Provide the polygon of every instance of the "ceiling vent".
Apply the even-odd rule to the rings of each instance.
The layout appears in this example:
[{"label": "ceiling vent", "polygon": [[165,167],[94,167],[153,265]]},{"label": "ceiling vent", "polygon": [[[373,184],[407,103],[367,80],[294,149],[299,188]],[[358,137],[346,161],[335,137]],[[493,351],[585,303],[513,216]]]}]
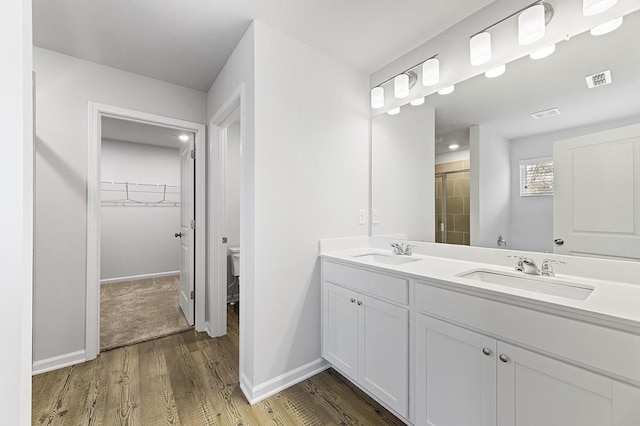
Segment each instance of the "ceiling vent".
[{"label": "ceiling vent", "polygon": [[589,89],[605,85],[612,83],[611,70],[607,70],[602,72],[601,72],[585,77]]},{"label": "ceiling vent", "polygon": [[561,113],[559,109],[557,108],[551,108],[553,109],[549,109],[537,112],[531,114],[531,117],[537,120],[544,119],[556,116],[559,116]]}]

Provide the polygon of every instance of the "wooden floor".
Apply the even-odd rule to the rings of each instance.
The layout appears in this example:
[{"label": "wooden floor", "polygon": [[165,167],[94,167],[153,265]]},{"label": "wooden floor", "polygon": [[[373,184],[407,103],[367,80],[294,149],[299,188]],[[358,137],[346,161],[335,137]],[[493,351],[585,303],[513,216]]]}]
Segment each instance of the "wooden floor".
[{"label": "wooden floor", "polygon": [[32,418],[34,425],[212,425],[403,425],[400,421],[334,371],[327,370],[253,406],[248,404],[240,390],[238,380],[238,315],[229,308],[228,335],[211,340],[205,333],[198,333],[192,330],[155,340],[104,352],[95,360],[78,365],[35,376],[33,380]]}]

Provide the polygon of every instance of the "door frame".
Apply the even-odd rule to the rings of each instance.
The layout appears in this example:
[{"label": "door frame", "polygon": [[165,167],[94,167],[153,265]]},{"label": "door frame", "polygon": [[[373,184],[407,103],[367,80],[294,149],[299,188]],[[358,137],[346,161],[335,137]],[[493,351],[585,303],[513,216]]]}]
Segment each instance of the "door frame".
[{"label": "door frame", "polygon": [[[227,331],[227,254],[223,247],[222,238],[227,236],[226,217],[226,165],[227,143],[227,127],[240,118],[240,149],[242,154],[245,144],[245,133],[244,88],[242,84],[234,93],[221,107],[210,121],[209,148],[209,210],[210,214],[209,231],[208,263],[210,267],[209,276],[211,280],[208,305],[210,309],[208,332],[211,337],[217,337],[225,335]],[[246,309],[240,308],[240,368],[242,369],[244,355],[242,337],[242,331]],[[241,169],[241,183],[240,210],[243,217],[243,208],[245,187]],[[243,250],[243,235],[244,223],[241,217],[240,226],[240,246]],[[240,287],[239,294],[240,307],[243,307],[243,292]],[[240,262],[240,279],[244,276],[243,266],[247,262]],[[241,158],[241,168],[244,161]]]},{"label": "door frame", "polygon": [[194,272],[195,290],[195,329],[202,332],[205,328],[205,309],[206,233],[206,173],[205,136],[206,126],[202,124],[95,102],[89,102],[88,111],[87,183],[88,187],[87,210],[87,250],[86,293],[85,352],[86,361],[96,358],[100,351],[99,327],[100,323],[100,223],[101,201],[100,191],[101,173],[101,118],[107,117],[183,130],[194,133],[196,157],[195,162],[195,218],[196,222],[195,237],[195,268]]}]

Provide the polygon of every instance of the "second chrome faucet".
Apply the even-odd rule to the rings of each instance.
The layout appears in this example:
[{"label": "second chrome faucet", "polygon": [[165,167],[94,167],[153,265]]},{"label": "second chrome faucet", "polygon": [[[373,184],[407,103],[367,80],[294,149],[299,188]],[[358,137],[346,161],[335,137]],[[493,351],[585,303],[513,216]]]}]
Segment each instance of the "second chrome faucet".
[{"label": "second chrome faucet", "polygon": [[566,264],[566,262],[557,260],[549,259],[544,259],[542,264],[539,269],[538,267],[533,259],[522,256],[508,256],[506,257],[518,259],[515,268],[516,271],[520,271],[526,274],[547,276],[551,277],[556,276],[551,265],[555,263],[556,264]]},{"label": "second chrome faucet", "polygon": [[396,255],[412,255],[412,249],[414,246],[408,243],[406,245],[399,243],[395,242],[397,243],[391,243],[390,245],[393,249],[393,253]]}]

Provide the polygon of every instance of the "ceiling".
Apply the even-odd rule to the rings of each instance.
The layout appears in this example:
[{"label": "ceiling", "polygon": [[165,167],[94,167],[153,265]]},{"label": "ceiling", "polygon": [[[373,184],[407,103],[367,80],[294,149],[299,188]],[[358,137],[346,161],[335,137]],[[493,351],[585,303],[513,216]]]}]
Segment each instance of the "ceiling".
[{"label": "ceiling", "polygon": [[179,135],[186,134],[193,140],[194,134],[181,130],[141,123],[133,121],[103,117],[101,125],[101,131],[102,139],[114,140],[123,142],[138,143],[163,147],[178,149],[185,144],[179,140]]},{"label": "ceiling", "polygon": [[33,0],[33,45],[127,71],[202,91],[208,90],[252,20],[256,19],[326,53],[343,62],[369,75],[492,2],[494,0],[347,0],[217,0],[213,1],[147,0],[98,0],[86,1],[64,0]]},{"label": "ceiling", "polygon": [[[558,44],[554,54],[541,60],[531,60],[528,56],[507,64],[506,74],[494,79],[487,79],[483,74],[456,85],[455,93],[445,96],[435,94],[427,97],[427,102],[436,107],[436,134],[441,136],[455,130],[477,124],[485,125],[508,139],[515,139],[629,117],[640,114],[640,97],[628,95],[632,93],[640,93],[640,55],[630,53],[637,51],[637,42],[640,38],[640,11],[625,16],[623,25],[617,30],[606,35],[595,37],[586,32]],[[591,89],[587,88],[585,77],[611,68],[613,84]],[[529,114],[557,107],[562,115],[541,120],[534,120]]]}]

